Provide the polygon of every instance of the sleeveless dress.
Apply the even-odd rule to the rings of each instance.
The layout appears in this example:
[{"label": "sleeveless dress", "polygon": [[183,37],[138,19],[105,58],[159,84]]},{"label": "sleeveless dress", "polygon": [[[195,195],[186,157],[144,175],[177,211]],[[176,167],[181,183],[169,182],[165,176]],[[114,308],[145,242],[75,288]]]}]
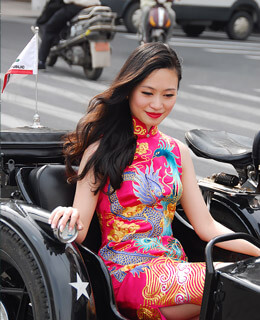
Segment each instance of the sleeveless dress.
[{"label": "sleeveless dress", "polygon": [[182,193],[181,172],[182,174],[180,150],[174,139],[160,132],[157,127],[152,127],[148,133],[145,124],[133,117],[134,132],[137,137],[137,145],[133,163],[124,170],[122,187],[110,195],[105,192],[111,192],[112,188],[108,181],[104,189],[105,193],[100,192],[96,211],[98,215],[102,233],[102,243],[99,255],[107,266],[111,276],[116,301],[120,312],[129,319],[165,319],[158,308],[186,303],[201,304],[205,277],[205,263],[188,263],[186,255],[180,243],[172,234],[171,224],[174,217],[177,202],[180,198]]}]

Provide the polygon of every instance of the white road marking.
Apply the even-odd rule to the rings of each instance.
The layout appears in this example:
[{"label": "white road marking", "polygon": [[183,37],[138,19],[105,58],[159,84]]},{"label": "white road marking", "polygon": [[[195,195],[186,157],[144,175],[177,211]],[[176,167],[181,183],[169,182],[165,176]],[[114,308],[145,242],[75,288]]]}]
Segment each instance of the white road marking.
[{"label": "white road marking", "polygon": [[256,102],[260,102],[260,97],[258,96],[251,95],[247,94],[229,90],[212,86],[198,85],[190,85],[190,87],[200,90],[205,91],[216,93],[222,95],[228,96],[251,101]]},{"label": "white road marking", "polygon": [[204,50],[212,53],[219,53],[232,54],[249,55],[254,55],[252,54],[259,55],[260,57],[260,50],[259,52],[255,51],[244,50],[228,49],[220,49],[220,48],[218,49],[204,48]]},{"label": "white road marking", "polygon": [[[16,117],[3,113],[1,113],[1,126],[10,128],[13,127],[20,127],[27,126],[31,125],[33,121],[27,121],[20,118],[19,119]],[[10,123],[11,125],[11,126],[9,125]]]},{"label": "white road marking", "polygon": [[[53,105],[39,101],[38,102],[38,109],[40,114],[45,114],[50,115],[59,119],[62,119],[67,121],[71,121],[76,124],[83,115],[83,113],[75,112],[77,111],[68,110],[64,110],[64,108]],[[2,99],[6,102],[10,102],[20,107],[20,108],[24,108],[30,110],[35,110],[35,100],[15,94],[6,92]]]}]

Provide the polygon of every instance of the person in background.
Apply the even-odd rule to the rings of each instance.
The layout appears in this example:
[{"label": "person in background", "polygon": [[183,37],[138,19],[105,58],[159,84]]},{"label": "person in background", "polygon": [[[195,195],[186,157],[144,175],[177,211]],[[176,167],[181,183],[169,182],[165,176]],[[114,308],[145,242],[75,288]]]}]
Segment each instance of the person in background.
[{"label": "person in background", "polygon": [[91,6],[95,6],[101,4],[99,0],[63,0],[63,2],[60,0],[53,0],[47,5],[46,5],[41,16],[37,19],[36,24],[42,26],[43,24],[43,30],[42,41],[39,50],[39,56],[38,69],[46,69],[46,61],[50,51],[50,49],[54,42],[56,38],[64,27],[65,27],[67,22],[69,21],[75,16],[84,8]]},{"label": "person in background", "polygon": [[[158,127],[165,118],[169,116],[175,104],[182,75],[181,65],[178,56],[167,44],[156,42],[141,45],[134,50],[125,63],[114,81],[108,89],[91,100],[87,112],[79,122],[75,131],[69,133],[64,145],[66,165],[70,183],[77,182],[73,207],[58,207],[51,213],[49,221],[51,227],[63,229],[69,220],[69,230],[77,224],[78,234],[76,241],[81,244],[86,237],[94,211],[98,215],[102,237],[102,243],[98,254],[102,258],[110,273],[116,301],[120,312],[129,319],[165,319],[170,320],[199,319],[200,308],[202,300],[206,266],[204,262],[190,263],[180,242],[173,237],[172,224],[177,204],[179,200],[195,231],[202,240],[209,241],[215,236],[233,232],[214,220],[210,214],[198,186],[189,150],[185,144],[161,132]],[[235,240],[218,244],[223,248],[255,256],[260,256],[260,249],[243,240]],[[74,165],[79,166],[76,172]]]},{"label": "person in background", "polygon": [[[147,27],[149,16],[150,9],[158,2],[160,3],[160,0],[140,0],[140,7],[142,12],[141,17],[141,19],[139,27],[139,31],[142,37],[141,42],[144,43],[148,42],[147,31]],[[166,0],[161,2],[163,3],[163,4],[166,8],[168,12],[171,22],[171,24],[168,30],[166,42],[171,38],[176,19],[176,15],[172,7],[173,0]]]}]

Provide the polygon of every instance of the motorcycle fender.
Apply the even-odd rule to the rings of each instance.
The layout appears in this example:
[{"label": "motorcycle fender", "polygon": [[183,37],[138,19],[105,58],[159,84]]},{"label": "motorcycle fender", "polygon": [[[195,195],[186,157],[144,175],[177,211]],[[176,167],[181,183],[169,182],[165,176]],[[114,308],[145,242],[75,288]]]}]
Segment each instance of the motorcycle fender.
[{"label": "motorcycle fender", "polygon": [[90,45],[92,64],[92,68],[94,68],[109,67],[111,64],[111,56],[110,43],[105,41],[100,42],[90,41]]},{"label": "motorcycle fender", "polygon": [[[32,254],[42,275],[44,281],[50,307],[51,307],[51,320],[79,320],[94,319],[93,316],[95,313],[94,301],[88,274],[85,265],[77,247],[74,243],[64,244],[50,237],[30,216],[29,207],[27,203],[23,209],[23,204],[12,201],[1,202],[1,214],[0,221],[7,226],[19,236]],[[36,210],[41,210],[31,205],[32,214]],[[82,285],[86,285],[84,291]]]},{"label": "motorcycle fender", "polygon": [[[247,229],[246,233],[249,233],[258,238],[260,238],[260,209],[253,209],[249,207],[247,200],[242,197],[236,197],[236,198],[224,195],[219,194],[215,194],[211,201],[211,208],[214,204],[216,205],[220,204],[224,208],[225,206],[225,212],[229,213],[235,217],[241,224],[243,224],[245,229]],[[219,212],[220,214],[223,212]]]},{"label": "motorcycle fender", "polygon": [[155,37],[158,38],[162,35],[164,34],[164,30],[162,29],[152,29],[151,37]]}]

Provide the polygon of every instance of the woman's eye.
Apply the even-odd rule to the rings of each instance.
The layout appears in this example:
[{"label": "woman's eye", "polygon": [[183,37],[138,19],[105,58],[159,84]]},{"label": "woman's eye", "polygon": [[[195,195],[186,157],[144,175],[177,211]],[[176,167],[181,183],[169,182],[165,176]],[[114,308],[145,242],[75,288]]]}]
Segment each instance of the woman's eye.
[{"label": "woman's eye", "polygon": [[142,92],[143,94],[148,95],[152,95],[152,93],[150,92]]},{"label": "woman's eye", "polygon": [[175,96],[173,95],[175,94],[166,94],[165,96],[170,98],[171,97]]}]

